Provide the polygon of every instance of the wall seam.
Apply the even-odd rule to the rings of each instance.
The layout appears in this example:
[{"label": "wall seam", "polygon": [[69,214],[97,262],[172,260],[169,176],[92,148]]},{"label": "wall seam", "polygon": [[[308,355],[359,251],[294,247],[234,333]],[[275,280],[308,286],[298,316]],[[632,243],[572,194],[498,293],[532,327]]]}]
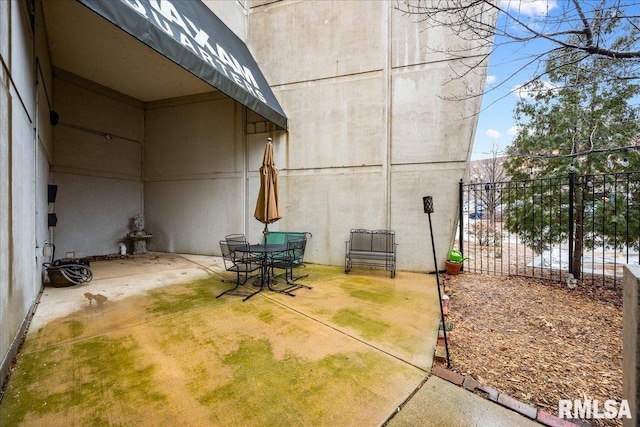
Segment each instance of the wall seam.
[{"label": "wall seam", "polygon": [[391,21],[391,12],[392,4],[390,0],[386,9],[386,26],[385,49],[386,53],[384,66],[385,86],[385,104],[386,126],[386,137],[384,150],[385,156],[383,170],[385,178],[385,195],[386,215],[385,222],[387,228],[391,228],[392,219],[391,216],[391,169],[390,167],[392,159],[391,147],[392,145],[392,104],[391,87],[392,83],[391,76],[391,64],[392,58],[391,45],[392,32]]}]

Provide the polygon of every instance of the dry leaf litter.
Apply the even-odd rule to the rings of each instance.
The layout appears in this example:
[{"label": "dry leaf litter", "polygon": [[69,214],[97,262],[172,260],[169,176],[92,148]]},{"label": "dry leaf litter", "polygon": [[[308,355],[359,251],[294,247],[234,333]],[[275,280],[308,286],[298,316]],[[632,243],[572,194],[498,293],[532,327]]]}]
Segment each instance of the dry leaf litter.
[{"label": "dry leaf litter", "polygon": [[[622,401],[622,290],[585,285],[570,289],[563,283],[536,279],[464,273],[452,276],[445,275],[442,282],[449,291],[450,299],[449,319],[453,322],[453,329],[449,335],[451,363],[452,370],[475,379],[523,402],[534,405],[557,416],[559,399],[596,399],[600,402],[610,399]],[[585,425],[602,426],[622,426],[621,420],[581,420]]]}]

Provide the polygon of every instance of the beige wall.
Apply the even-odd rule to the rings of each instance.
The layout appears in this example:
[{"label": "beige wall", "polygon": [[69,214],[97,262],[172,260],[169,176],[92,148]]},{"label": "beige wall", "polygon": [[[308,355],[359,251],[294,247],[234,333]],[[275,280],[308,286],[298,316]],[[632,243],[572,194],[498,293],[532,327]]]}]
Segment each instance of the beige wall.
[{"label": "beige wall", "polygon": [[[273,138],[277,165],[281,168],[280,185],[284,218],[269,227],[273,230],[310,231],[313,235],[307,247],[306,261],[338,265],[343,264],[344,244],[351,227],[392,228],[397,231],[400,270],[432,270],[427,218],[422,211],[422,196],[433,195],[436,211],[433,218],[440,263],[453,241],[457,202],[456,189],[468,161],[480,99],[450,103],[442,97],[464,94],[465,85],[482,88],[484,74],[446,85],[458,63],[425,47],[455,44],[455,38],[441,30],[425,31],[393,10],[391,1],[205,1],[247,43],[289,118],[289,132],[276,132],[270,123],[216,92],[146,103],[74,76],[72,70],[52,70],[37,1],[35,41],[23,0],[0,1],[0,282],[0,374],[5,374],[40,290],[45,241],[56,244],[56,259],[71,253],[76,257],[117,253],[131,226],[131,217],[143,212],[147,230],[154,234],[148,248],[162,251],[219,254],[218,241],[229,233],[245,233],[252,242],[260,241],[263,225],[253,218],[260,165],[267,136]],[[59,185],[56,204],[47,204],[47,184]],[[56,212],[59,224],[54,229],[46,226],[47,212]],[[61,121],[53,130],[49,122],[49,109],[58,111]]]},{"label": "beige wall", "polygon": [[455,235],[458,181],[463,177],[476,125],[474,113],[479,108],[480,98],[455,102],[444,101],[446,96],[465,95],[466,85],[482,88],[485,75],[470,76],[466,81],[452,80],[452,69],[461,66],[457,61],[432,51],[432,47],[445,48],[458,41],[441,29],[426,31],[392,8],[392,2],[366,2],[320,1],[251,2],[249,45],[290,119],[290,134],[276,138],[276,154],[281,173],[284,218],[273,225],[274,229],[311,231],[313,235],[308,247],[308,261],[340,265],[344,257],[344,242],[351,227],[396,229],[398,243],[398,269],[433,270],[427,216],[422,211],[422,196],[433,195],[436,212],[432,216],[439,262],[443,263]]},{"label": "beige wall", "polygon": [[227,0],[223,1],[215,0],[202,0],[216,15],[222,21],[242,40],[246,42],[247,24],[245,4],[245,0]]},{"label": "beige wall", "polygon": [[[49,260],[43,256],[43,245],[49,238],[46,224],[47,212],[46,187],[49,177],[49,166],[51,159],[51,129],[49,122],[48,93],[52,92],[51,79],[45,75],[50,68],[43,33],[34,40],[29,17],[22,1],[1,1],[0,6],[0,55],[1,59],[0,78],[0,379],[4,379],[19,344],[30,314],[35,308],[36,299],[41,287],[42,263]],[[39,10],[37,10],[36,27],[41,25]],[[40,59],[36,66],[36,56]]]},{"label": "beige wall", "polygon": [[[16,333],[19,328],[19,324],[26,312],[20,308],[14,319],[10,314],[13,301],[8,296],[13,283],[11,279],[10,263],[11,259],[10,250],[10,235],[11,217],[10,213],[11,203],[9,183],[10,171],[10,129],[9,125],[10,117],[8,113],[11,100],[7,76],[8,71],[4,66],[0,68],[0,125],[0,271],[0,352],[2,365],[0,365],[0,378],[5,378],[10,360],[14,353],[8,353]],[[9,2],[0,2],[0,54],[3,60],[8,57],[9,48],[8,39],[10,16]]]},{"label": "beige wall", "polygon": [[155,235],[148,243],[149,248],[163,251],[208,254],[219,253],[218,241],[227,234],[244,231],[244,171],[245,152],[242,121],[243,111],[236,102],[221,94],[210,94],[188,98],[148,104],[145,115],[145,210],[147,230]]},{"label": "beige wall", "polygon": [[72,253],[74,257],[119,253],[118,243],[125,240],[127,234],[132,228],[132,218],[143,211],[142,157],[143,153],[144,112],[142,103],[89,82],[61,70],[56,70],[55,89],[55,107],[60,116],[60,123],[55,129],[53,181],[59,187],[55,206],[58,222],[53,231],[57,258],[62,258]]},{"label": "beige wall", "polygon": [[[242,38],[248,27],[248,43],[289,118],[289,133],[274,132],[254,114],[227,97],[213,93],[141,104],[86,83],[82,84],[61,72],[56,84],[56,106],[66,124],[56,127],[55,177],[60,197],[55,241],[60,254],[71,252],[78,256],[114,253],[131,226],[130,217],[144,211],[147,230],[155,235],[148,242],[149,250],[219,254],[218,241],[230,233],[245,233],[252,242],[261,240],[263,226],[252,217],[259,185],[258,174],[266,137],[273,137],[276,161],[280,171],[283,219],[271,225],[272,230],[310,231],[313,236],[307,247],[306,261],[342,265],[349,228],[395,228],[399,245],[399,269],[432,270],[427,218],[422,211],[422,196],[433,195],[436,209],[433,217],[440,263],[454,240],[458,181],[464,174],[476,123],[473,114],[479,106],[480,98],[457,102],[443,101],[443,96],[462,94],[467,84],[482,86],[484,77],[445,85],[457,63],[422,47],[424,43],[446,44],[455,39],[439,30],[427,33],[393,9],[391,2],[300,1],[252,2],[248,22],[241,2],[207,2]],[[106,144],[102,133],[122,135]]]}]

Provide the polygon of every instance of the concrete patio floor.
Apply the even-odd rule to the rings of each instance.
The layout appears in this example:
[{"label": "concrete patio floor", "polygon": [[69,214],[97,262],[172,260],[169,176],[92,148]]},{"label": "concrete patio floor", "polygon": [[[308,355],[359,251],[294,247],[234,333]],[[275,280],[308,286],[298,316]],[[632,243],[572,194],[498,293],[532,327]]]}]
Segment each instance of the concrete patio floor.
[{"label": "concrete patio floor", "polygon": [[440,317],[435,276],[401,271],[392,280],[384,270],[356,269],[346,276],[342,268],[314,265],[305,268],[310,277],[300,280],[314,288],[295,290],[296,297],[265,291],[244,302],[238,295],[215,296],[231,286],[220,279],[234,277],[224,270],[221,257],[152,253],[131,258],[92,262],[93,279],[90,283],[64,288],[45,287],[17,363],[0,404],[0,426],[152,426],[175,425],[202,426],[376,426],[386,424],[393,426],[490,426],[538,425],[518,414],[435,377],[429,377]]}]

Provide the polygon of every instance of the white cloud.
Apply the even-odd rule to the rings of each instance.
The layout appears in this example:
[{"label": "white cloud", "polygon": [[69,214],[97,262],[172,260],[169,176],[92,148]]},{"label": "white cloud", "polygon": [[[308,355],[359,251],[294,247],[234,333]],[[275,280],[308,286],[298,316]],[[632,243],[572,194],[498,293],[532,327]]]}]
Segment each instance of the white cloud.
[{"label": "white cloud", "polygon": [[485,133],[486,136],[490,138],[500,138],[501,134],[499,131],[492,129],[488,129]]},{"label": "white cloud", "polygon": [[514,11],[517,11],[529,17],[540,17],[548,15],[550,11],[556,8],[557,4],[556,0],[501,0],[501,7]]},{"label": "white cloud", "polygon": [[511,136],[515,136],[520,132],[520,128],[517,126],[512,126],[512,127],[508,129],[507,134]]},{"label": "white cloud", "polygon": [[486,80],[486,85],[490,85],[494,83],[496,80],[496,76],[494,75],[487,75]]},{"label": "white cloud", "polygon": [[511,93],[518,98],[522,99],[529,98],[530,96],[528,91],[526,90],[524,85],[516,85],[518,86],[514,86],[511,90]]},{"label": "white cloud", "polygon": [[535,88],[534,85],[529,84],[519,85],[512,88],[511,92],[517,97],[521,99],[528,98],[532,98],[534,91],[544,91],[548,90],[550,91],[556,88],[552,83],[544,81],[542,84],[542,88],[540,89]]}]

